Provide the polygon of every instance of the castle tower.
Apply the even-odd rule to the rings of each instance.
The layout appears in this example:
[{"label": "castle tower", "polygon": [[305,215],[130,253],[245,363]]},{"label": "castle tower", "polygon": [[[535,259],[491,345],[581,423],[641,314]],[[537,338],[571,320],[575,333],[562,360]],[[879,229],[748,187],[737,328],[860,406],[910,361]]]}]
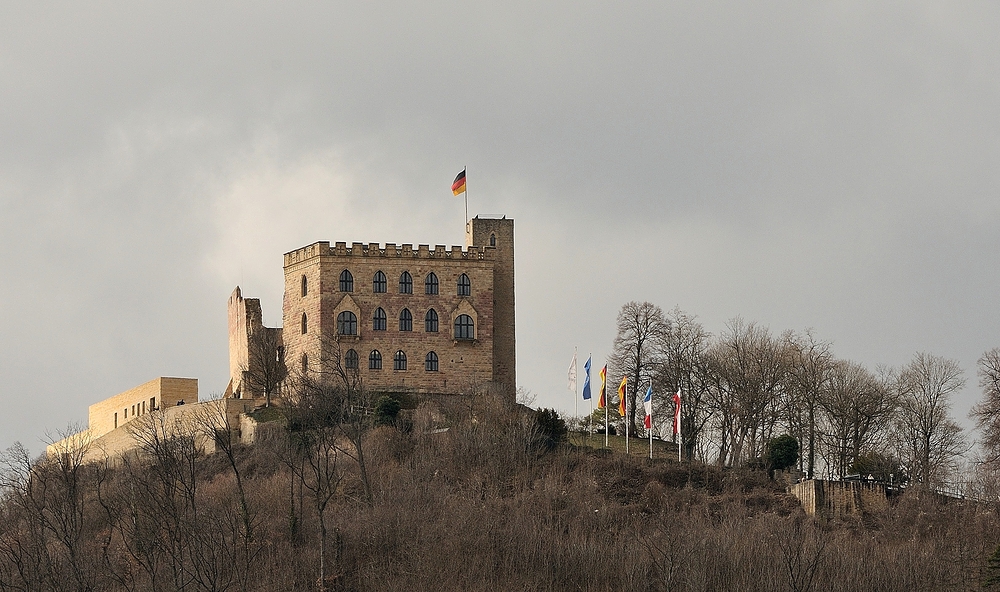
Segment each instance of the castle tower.
[{"label": "castle tower", "polygon": [[493,286],[494,294],[493,370],[494,380],[513,402],[516,398],[516,384],[514,276],[514,219],[481,218],[477,216],[466,223],[466,247],[494,247],[496,251]]}]

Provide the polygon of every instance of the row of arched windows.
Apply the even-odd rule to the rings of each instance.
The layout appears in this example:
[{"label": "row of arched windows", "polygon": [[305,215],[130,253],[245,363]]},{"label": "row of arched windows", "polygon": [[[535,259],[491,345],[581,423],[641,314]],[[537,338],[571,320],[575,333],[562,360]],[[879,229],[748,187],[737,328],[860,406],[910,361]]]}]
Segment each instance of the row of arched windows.
[{"label": "row of arched windows", "polygon": [[[425,359],[425,371],[432,372],[437,372],[439,369],[439,358],[435,351],[431,351],[426,354]],[[393,370],[403,371],[407,370],[407,356],[402,350],[398,350],[393,356]],[[359,358],[358,354],[355,350],[351,349],[346,352],[344,358],[345,368],[355,370],[359,368]],[[382,370],[382,354],[377,350],[372,350],[369,355],[369,370]]]},{"label": "row of arched windows", "polygon": [[[470,315],[464,314],[457,316],[454,323],[454,339],[471,340],[475,338],[474,321]],[[350,311],[343,311],[337,315],[337,327],[336,331],[338,335],[358,335],[358,320],[356,314]],[[373,315],[372,326],[374,331],[385,331],[387,327],[387,316],[383,308],[378,307]],[[425,316],[425,332],[439,332],[439,315],[434,309],[430,309]],[[409,310],[404,308],[399,317],[399,330],[408,332],[413,330],[413,317]],[[302,334],[307,333],[307,317],[303,312],[302,321]]]},{"label": "row of arched windows", "polygon": [[[339,292],[354,292],[354,279],[352,273],[346,269],[341,272],[339,279]],[[388,281],[384,272],[378,270],[373,277],[372,283],[373,293],[387,293]],[[434,272],[429,272],[424,281],[425,295],[439,295],[439,280]],[[405,271],[400,276],[398,286],[398,294],[413,294],[413,278],[409,272]],[[457,295],[462,296],[471,296],[471,282],[467,274],[462,273],[456,283]],[[302,279],[302,296],[306,296],[308,291],[307,278],[303,274]]]},{"label": "row of arched windows", "polygon": [[[372,329],[375,331],[387,331],[387,315],[383,308],[378,307],[373,314],[372,323]],[[404,331],[408,332],[413,330],[413,317],[409,309],[404,308],[400,313],[398,326],[400,331]],[[429,309],[425,316],[425,332],[438,332],[439,320],[438,313],[433,309]]]},{"label": "row of arched windows", "polygon": [[[345,353],[344,360],[345,368],[355,370],[359,369],[359,356],[355,349],[350,349]],[[424,370],[428,372],[435,372],[439,371],[439,358],[435,351],[426,353]],[[399,371],[403,371],[407,370],[407,358],[405,352],[398,350],[393,357],[393,369]],[[382,370],[382,354],[377,350],[372,350],[369,356],[369,370]],[[302,372],[308,372],[309,368],[308,356],[304,353],[301,358]]]}]

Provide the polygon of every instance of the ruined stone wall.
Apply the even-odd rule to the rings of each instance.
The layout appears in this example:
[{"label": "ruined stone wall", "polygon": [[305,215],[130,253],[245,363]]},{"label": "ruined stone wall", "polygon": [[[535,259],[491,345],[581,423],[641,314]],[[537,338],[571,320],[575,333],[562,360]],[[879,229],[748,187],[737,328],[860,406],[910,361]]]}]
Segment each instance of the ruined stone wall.
[{"label": "ruined stone wall", "polygon": [[264,342],[281,344],[282,329],[264,327],[262,321],[262,312],[259,298],[244,298],[238,285],[228,300],[228,321],[230,372],[231,377],[226,396],[236,398],[257,398],[263,396],[263,392],[257,392],[246,379],[246,373],[260,372],[260,348],[255,356],[250,351],[252,347],[261,348],[260,342],[253,346],[251,341],[256,332],[270,332],[276,335],[274,339]]},{"label": "ruined stone wall", "polygon": [[888,510],[888,499],[886,486],[878,483],[846,481],[807,480],[790,486],[789,491],[797,497],[808,515],[825,519],[836,519]]},{"label": "ruined stone wall", "polygon": [[[472,385],[494,382],[494,271],[496,248],[487,247],[468,248],[421,245],[367,244],[318,242],[285,255],[285,290],[283,304],[283,338],[290,374],[302,371],[302,357],[307,356],[309,372],[328,372],[353,349],[359,357],[359,374],[364,384],[373,390],[451,393],[467,391]],[[454,320],[461,314],[469,314],[475,321],[474,340],[454,339]],[[344,311],[352,311],[359,319],[357,336],[337,335],[337,316]],[[438,332],[425,332],[425,316],[431,308],[438,314]],[[431,271],[438,276],[439,294],[425,294],[425,279]],[[373,317],[377,308],[383,308],[387,318],[385,331],[374,331]],[[471,281],[471,296],[458,296],[457,282],[463,272]],[[400,331],[398,318],[405,307],[413,317],[412,331]],[[399,280],[404,270],[412,276],[413,294],[400,293]],[[387,292],[375,293],[373,280],[378,270],[386,274]],[[353,291],[340,291],[339,279],[345,269],[353,275]],[[393,357],[397,351],[406,353],[407,370],[393,370]],[[382,355],[382,369],[369,369],[369,356],[374,349]],[[438,355],[438,371],[426,371],[425,361],[429,351]],[[303,333],[303,313],[306,319]]]},{"label": "ruined stone wall", "polygon": [[494,307],[493,368],[494,380],[512,403],[516,398],[515,288],[514,279],[514,220],[505,218],[499,219],[481,218],[477,217],[467,222],[466,243],[468,247],[490,247],[496,249],[496,258],[494,268]]}]

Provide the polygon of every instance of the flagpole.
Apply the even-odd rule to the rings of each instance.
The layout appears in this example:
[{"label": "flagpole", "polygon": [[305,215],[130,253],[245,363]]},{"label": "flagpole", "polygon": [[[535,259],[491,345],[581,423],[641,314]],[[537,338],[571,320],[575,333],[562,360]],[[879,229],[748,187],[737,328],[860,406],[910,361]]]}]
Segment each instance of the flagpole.
[{"label": "flagpole", "polygon": [[576,386],[577,368],[577,348],[575,345],[574,350],[573,364],[574,366],[574,394],[575,410],[574,417],[578,419],[578,390]]},{"label": "flagpole", "polygon": [[[588,443],[589,445],[589,440],[592,435],[593,417],[593,410],[594,412],[593,404],[593,400],[592,391],[591,389],[590,406],[591,412],[588,417],[589,428],[588,435]],[[592,360],[592,352],[588,356],[588,360]],[[589,378],[589,372],[588,375]]]},{"label": "flagpole", "polygon": [[629,433],[628,410],[628,384],[626,380],[625,387],[623,393],[625,398],[623,406],[625,410],[625,415],[624,419],[626,431],[625,439],[626,449],[626,455],[629,455]]},{"label": "flagpole", "polygon": [[468,185],[467,166],[462,169],[466,173],[465,182],[466,182],[465,187],[465,213],[467,225],[469,220],[468,211]]},{"label": "flagpole", "polygon": [[[648,436],[649,440],[649,457],[651,461],[653,457],[653,451],[652,430],[653,426],[652,407],[652,394],[650,394],[650,413],[649,432]],[[651,388],[651,381],[650,383],[650,390]]]}]

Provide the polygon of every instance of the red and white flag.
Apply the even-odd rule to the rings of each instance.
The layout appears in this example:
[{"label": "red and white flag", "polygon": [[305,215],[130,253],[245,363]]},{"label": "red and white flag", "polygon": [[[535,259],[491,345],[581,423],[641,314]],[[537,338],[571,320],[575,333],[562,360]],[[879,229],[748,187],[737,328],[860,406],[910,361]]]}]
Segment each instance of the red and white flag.
[{"label": "red and white flag", "polygon": [[675,408],[673,424],[673,434],[679,436],[681,433],[681,392],[679,388],[673,398],[675,404]]}]

